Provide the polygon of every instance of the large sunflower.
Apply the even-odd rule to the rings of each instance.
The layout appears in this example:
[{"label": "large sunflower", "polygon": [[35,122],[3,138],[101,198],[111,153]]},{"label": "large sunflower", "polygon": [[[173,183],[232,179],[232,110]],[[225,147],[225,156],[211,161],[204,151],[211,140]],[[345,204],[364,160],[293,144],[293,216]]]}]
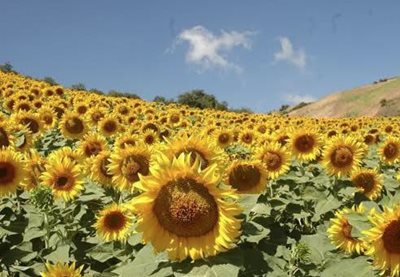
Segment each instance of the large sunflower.
[{"label": "large sunflower", "polygon": [[356,169],[352,174],[351,180],[354,186],[362,193],[371,200],[375,200],[380,196],[382,188],[382,176],[374,169]]},{"label": "large sunflower", "polygon": [[65,263],[58,262],[54,265],[50,264],[51,263],[46,263],[46,272],[42,272],[41,275],[43,277],[82,277],[81,272],[83,268],[83,265],[76,269],[76,265],[74,261],[71,265],[69,265]]},{"label": "large sunflower", "polygon": [[400,139],[396,137],[391,136],[390,135],[380,147],[378,151],[380,156],[380,159],[384,162],[391,165],[398,161],[400,157]]},{"label": "large sunflower", "polygon": [[324,150],[322,162],[326,170],[329,175],[334,175],[338,177],[350,175],[352,172],[354,170],[360,166],[361,160],[364,152],[364,148],[360,142],[349,136],[347,137],[337,136],[332,139],[328,144]]},{"label": "large sunflower", "polygon": [[14,193],[19,185],[22,185],[24,181],[27,176],[27,172],[25,167],[25,163],[22,158],[21,154],[13,151],[9,148],[5,148],[0,150],[0,196],[4,196],[10,193]]},{"label": "large sunflower", "polygon": [[166,156],[161,156],[157,165],[151,168],[151,176],[141,178],[138,187],[144,192],[139,196],[133,199],[132,203],[138,217],[138,231],[143,232],[143,242],[151,242],[156,252],[167,250],[170,258],[174,260],[182,260],[188,257],[197,259],[215,255],[221,252],[234,247],[240,232],[241,221],[235,217],[240,214],[241,210],[236,202],[231,200],[237,199],[237,195],[230,189],[219,188],[220,176],[216,175],[215,164],[201,171],[201,162],[197,157],[193,163],[191,156],[187,154],[182,154],[177,158],[170,160]]},{"label": "large sunflower", "polygon": [[49,162],[46,166],[46,171],[40,176],[44,184],[52,188],[53,194],[56,198],[63,198],[66,202],[76,197],[79,192],[83,189],[83,176],[81,170],[81,166],[77,164],[73,161],[67,158],[57,159],[49,160]]},{"label": "large sunflower", "polygon": [[366,236],[365,241],[371,245],[366,252],[367,255],[371,255],[374,259],[373,264],[382,271],[382,276],[386,271],[390,271],[390,276],[400,276],[400,205],[397,205],[393,208],[385,208],[383,213],[379,213],[374,210],[370,213],[369,218],[374,227],[364,232]]},{"label": "large sunflower", "polygon": [[267,179],[268,177],[267,172],[261,162],[257,161],[251,161],[253,162],[235,160],[226,170],[226,178],[225,183],[236,189],[238,193],[258,193],[262,192],[265,188],[267,184]]},{"label": "large sunflower", "polygon": [[268,143],[264,146],[257,149],[256,153],[255,158],[261,161],[266,168],[268,173],[268,177],[271,179],[276,179],[280,176],[286,173],[290,168],[290,153],[285,146],[281,146],[277,141],[272,143]]},{"label": "large sunflower", "polygon": [[113,203],[100,211],[94,226],[97,230],[97,234],[106,241],[111,241],[116,240],[121,241],[125,241],[133,224],[131,215],[129,210],[126,206]]},{"label": "large sunflower", "polygon": [[290,136],[290,140],[289,142],[291,150],[294,156],[300,161],[308,161],[315,160],[320,153],[322,144],[320,136],[317,131],[312,130],[300,129],[293,132]]},{"label": "large sunflower", "polygon": [[347,253],[351,254],[355,252],[359,254],[363,253],[368,245],[361,239],[352,236],[352,232],[353,226],[349,223],[348,219],[348,215],[353,214],[363,214],[365,211],[364,206],[360,205],[355,207],[354,205],[352,209],[346,208],[335,212],[335,217],[330,220],[330,226],[327,231],[329,237],[331,241],[336,247],[341,249]]},{"label": "large sunflower", "polygon": [[149,170],[150,164],[151,153],[148,147],[144,145],[138,145],[123,149],[118,149],[111,155],[110,162],[108,166],[108,173],[112,175],[112,182],[114,186],[121,190],[128,190],[132,191],[135,189],[135,185],[139,180],[139,175],[143,175],[145,176],[149,174]]}]

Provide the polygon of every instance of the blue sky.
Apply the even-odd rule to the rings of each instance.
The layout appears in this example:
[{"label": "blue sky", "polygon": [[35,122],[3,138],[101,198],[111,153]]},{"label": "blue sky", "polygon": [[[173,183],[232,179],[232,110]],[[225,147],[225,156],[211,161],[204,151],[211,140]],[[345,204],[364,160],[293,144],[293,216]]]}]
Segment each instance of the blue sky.
[{"label": "blue sky", "polygon": [[315,99],[332,92],[368,83],[383,77],[400,75],[400,1],[195,1],[60,1],[48,0],[44,1],[0,0],[0,63],[10,61],[19,72],[35,77],[51,76],[66,87],[81,81],[88,88],[96,88],[106,91],[112,89],[135,92],[145,99],[151,100],[157,95],[172,97],[190,89],[203,89],[228,102],[231,107],[249,107],[258,112],[266,112],[283,104]]}]

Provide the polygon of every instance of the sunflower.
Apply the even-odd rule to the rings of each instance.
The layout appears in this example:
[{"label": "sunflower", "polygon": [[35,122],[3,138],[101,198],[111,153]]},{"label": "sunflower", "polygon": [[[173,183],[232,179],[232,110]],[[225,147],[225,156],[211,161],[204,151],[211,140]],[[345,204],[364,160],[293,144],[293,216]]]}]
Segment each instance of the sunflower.
[{"label": "sunflower", "polygon": [[148,145],[152,145],[157,143],[158,138],[158,134],[152,130],[148,129],[150,130],[145,131],[140,137],[142,137],[142,142]]},{"label": "sunflower", "polygon": [[374,210],[369,213],[369,218],[373,226],[372,228],[363,232],[366,236],[365,241],[371,245],[366,252],[366,254],[372,256],[374,266],[381,270],[383,275],[386,271],[390,271],[390,276],[400,276],[400,205],[397,205],[392,208],[385,207],[383,212],[379,213]]},{"label": "sunflower", "polygon": [[235,217],[242,211],[234,200],[238,197],[232,189],[218,188],[221,176],[216,174],[216,166],[214,165],[201,170],[201,161],[197,157],[193,163],[191,155],[183,153],[177,158],[169,159],[165,155],[160,155],[158,164],[151,168],[151,175],[142,178],[138,186],[144,193],[133,199],[132,206],[138,217],[137,231],[143,232],[143,239],[144,243],[151,242],[156,252],[167,251],[171,260],[183,260],[188,257],[194,260],[211,256],[235,247],[235,243],[240,234],[241,221]]},{"label": "sunflower", "polygon": [[132,217],[129,210],[126,206],[113,203],[100,211],[95,224],[94,225],[97,231],[98,236],[99,236],[106,241],[111,241],[115,240],[120,241],[125,241],[129,235],[129,231],[133,224],[132,221]]},{"label": "sunflower", "polygon": [[295,157],[300,161],[310,161],[315,160],[320,153],[321,149],[321,145],[322,145],[320,136],[317,132],[311,129],[300,129],[293,132],[290,136],[290,140],[289,142],[291,150]]},{"label": "sunflower", "polygon": [[364,148],[362,144],[350,136],[348,137],[337,136],[330,140],[324,150],[322,163],[326,170],[329,175],[334,175],[338,177],[350,175],[352,171],[359,167],[361,162],[362,157],[364,152]]},{"label": "sunflower", "polygon": [[352,174],[351,180],[354,186],[362,193],[371,200],[376,200],[380,196],[382,188],[382,175],[378,173],[376,169],[356,169]]},{"label": "sunflower", "polygon": [[24,157],[26,157],[27,171],[27,180],[25,185],[25,189],[29,191],[35,188],[39,185],[40,181],[39,179],[41,174],[45,171],[46,160],[34,149],[30,149],[29,153]]},{"label": "sunflower", "polygon": [[4,148],[0,150],[0,196],[5,196],[16,191],[18,186],[23,184],[27,176],[27,172],[25,166],[26,166],[21,154],[13,151],[9,148]]},{"label": "sunflower", "polygon": [[139,145],[131,147],[124,149],[118,149],[112,155],[111,153],[110,163],[108,166],[108,173],[112,175],[112,182],[114,186],[121,190],[128,190],[132,191],[135,189],[135,185],[139,180],[139,175],[143,175],[145,176],[149,174],[150,161],[151,155],[149,148],[145,145]]},{"label": "sunflower", "polygon": [[252,162],[235,160],[226,170],[226,178],[225,182],[233,188],[237,190],[238,193],[242,193],[246,194],[251,193],[258,193],[262,192],[265,188],[267,184],[267,180],[268,176],[266,171],[261,162],[253,161]]},{"label": "sunflower", "polygon": [[74,261],[71,265],[70,265],[63,263],[58,262],[54,265],[51,264],[47,262],[45,266],[46,266],[46,272],[42,272],[41,275],[43,277],[82,277],[81,272],[83,268],[83,265],[76,269],[76,265]]},{"label": "sunflower", "polygon": [[0,149],[9,147],[12,143],[12,137],[10,133],[10,131],[6,123],[4,122],[0,122]]},{"label": "sunflower", "polygon": [[219,147],[224,148],[228,147],[233,141],[233,135],[231,131],[227,129],[221,129],[217,131],[214,134],[215,139]]},{"label": "sunflower", "polygon": [[397,162],[400,157],[400,139],[396,137],[390,136],[389,136],[381,146],[378,151],[380,156],[380,159],[384,162],[390,165],[391,165]]},{"label": "sunflower", "polygon": [[51,162],[55,160],[64,159],[68,159],[77,164],[80,162],[81,158],[77,150],[72,149],[71,147],[65,146],[63,147],[58,149],[50,153],[47,158],[49,162]]},{"label": "sunflower", "polygon": [[347,253],[350,254],[354,253],[361,254],[365,251],[367,247],[367,243],[362,240],[362,239],[352,236],[352,232],[353,226],[349,223],[348,219],[348,215],[353,214],[364,214],[365,210],[363,206],[359,205],[360,206],[353,206],[352,209],[346,208],[335,212],[335,217],[330,220],[330,226],[327,231],[328,236],[331,241],[336,247],[341,249]]},{"label": "sunflower", "polygon": [[98,155],[101,151],[107,150],[108,147],[106,139],[98,133],[92,132],[94,133],[89,133],[84,136],[80,143],[78,150],[79,155],[81,155],[86,158],[87,158]]},{"label": "sunflower", "polygon": [[86,120],[82,116],[77,113],[73,112],[65,112],[62,117],[61,121],[60,122],[60,129],[62,134],[65,138],[72,139],[79,139],[83,137],[87,132],[88,130]]},{"label": "sunflower", "polygon": [[38,113],[34,113],[25,111],[20,111],[12,115],[14,121],[16,124],[20,124],[25,126],[34,134],[38,134],[41,130],[43,125],[40,119],[40,117]]},{"label": "sunflower", "polygon": [[242,131],[239,136],[240,141],[245,144],[249,145],[253,144],[256,141],[257,137],[256,133],[249,129]]},{"label": "sunflower", "polygon": [[129,133],[123,133],[120,135],[115,139],[114,146],[116,148],[124,149],[128,147],[134,146],[138,143],[139,139],[137,136]]},{"label": "sunflower", "polygon": [[111,155],[109,151],[103,151],[98,154],[98,155],[91,158],[90,157],[90,162],[86,163],[89,167],[90,176],[92,180],[99,183],[104,186],[111,186],[112,181],[112,177],[113,175],[109,172],[108,167],[110,163],[110,157]]},{"label": "sunflower", "polygon": [[46,171],[41,175],[41,179],[44,184],[52,188],[53,194],[56,198],[62,198],[66,201],[73,200],[77,195],[83,188],[84,181],[83,180],[83,176],[81,172],[81,166],[73,162],[72,160],[64,158],[65,159],[54,159],[50,161],[46,166]]},{"label": "sunflower", "polygon": [[116,116],[115,114],[111,114],[102,118],[98,123],[98,129],[105,137],[109,137],[114,135],[118,133],[119,132],[120,124],[116,118]]},{"label": "sunflower", "polygon": [[182,153],[188,153],[192,159],[192,163],[197,157],[201,162],[201,166],[203,170],[214,163],[218,164],[219,168],[220,169],[224,167],[223,161],[224,159],[224,152],[217,146],[215,142],[208,137],[200,135],[192,135],[188,136],[185,132],[183,135],[176,135],[173,140],[166,139],[167,144],[164,145],[164,152],[169,159],[172,159],[173,157],[177,157]]},{"label": "sunflower", "polygon": [[43,106],[38,110],[39,116],[39,117],[43,123],[45,128],[53,128],[57,122],[57,116],[53,108],[49,106]]},{"label": "sunflower", "polygon": [[108,110],[106,108],[102,107],[97,107],[93,108],[90,108],[88,112],[87,112],[89,120],[89,122],[91,125],[92,126],[97,126],[99,121],[108,113]]},{"label": "sunflower", "polygon": [[284,174],[289,171],[290,162],[290,153],[285,146],[281,146],[277,141],[272,143],[268,143],[264,146],[257,148],[255,158],[261,161],[267,170],[269,178],[273,180]]}]

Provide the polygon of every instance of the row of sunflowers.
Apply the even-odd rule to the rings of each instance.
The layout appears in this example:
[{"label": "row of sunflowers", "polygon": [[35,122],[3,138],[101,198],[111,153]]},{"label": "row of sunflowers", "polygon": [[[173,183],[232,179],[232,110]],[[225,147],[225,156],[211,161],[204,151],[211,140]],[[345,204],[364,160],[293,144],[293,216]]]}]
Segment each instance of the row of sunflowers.
[{"label": "row of sunflowers", "polygon": [[397,172],[400,155],[400,118],[364,118],[318,119],[197,109],[171,104],[167,105],[68,89],[12,73],[0,73],[0,276],[132,276],[140,274],[144,276],[250,276],[257,275],[282,276],[375,276],[378,272],[391,276],[400,276],[400,176]]}]

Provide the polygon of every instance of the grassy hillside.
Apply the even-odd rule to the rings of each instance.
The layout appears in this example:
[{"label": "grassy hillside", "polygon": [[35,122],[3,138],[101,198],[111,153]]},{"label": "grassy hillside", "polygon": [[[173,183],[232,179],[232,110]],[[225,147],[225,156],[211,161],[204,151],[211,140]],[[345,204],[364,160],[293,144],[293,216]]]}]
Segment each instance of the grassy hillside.
[{"label": "grassy hillside", "polygon": [[289,115],[300,116],[298,115],[316,117],[341,117],[364,116],[375,116],[379,115],[384,116],[391,116],[400,115],[400,77],[395,77],[386,80],[382,80],[366,85],[341,92],[331,94],[322,98],[319,100],[303,107],[289,110]]}]

